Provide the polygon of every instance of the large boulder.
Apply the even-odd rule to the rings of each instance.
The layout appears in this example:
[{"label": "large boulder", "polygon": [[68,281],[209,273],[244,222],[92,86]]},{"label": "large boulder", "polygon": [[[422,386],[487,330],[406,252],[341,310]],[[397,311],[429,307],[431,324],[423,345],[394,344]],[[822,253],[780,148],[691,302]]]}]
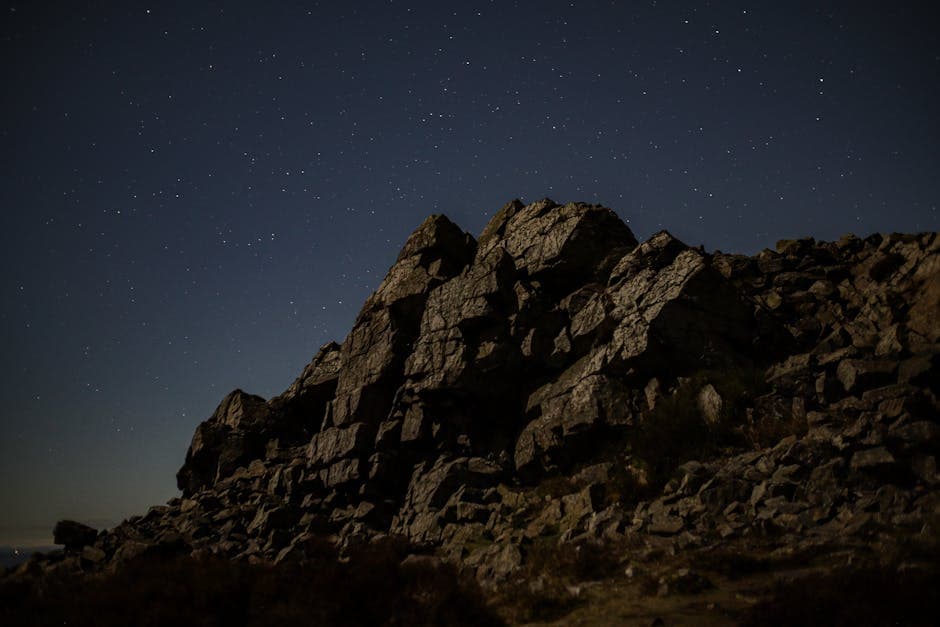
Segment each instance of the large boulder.
[{"label": "large boulder", "polygon": [[198,426],[186,455],[183,467],[177,472],[177,484],[185,496],[191,495],[203,488],[210,486],[218,479],[228,475],[237,468],[264,454],[264,427],[270,417],[270,411],[264,399],[258,396],[248,394],[239,389],[226,396],[209,419]]},{"label": "large boulder", "polygon": [[701,368],[725,366],[742,356],[758,354],[760,341],[770,337],[775,344],[782,333],[772,325],[763,328],[753,303],[746,298],[720,273],[712,267],[708,257],[700,250],[688,247],[663,230],[622,258],[612,272],[608,289],[614,305],[613,316],[619,321],[607,346],[608,361],[660,376],[674,376]]},{"label": "large boulder", "polygon": [[318,352],[300,375],[284,393],[268,402],[277,424],[273,427],[278,437],[290,442],[305,441],[321,429],[327,405],[334,397],[343,360],[340,346],[333,341],[321,347]]},{"label": "large boulder", "polygon": [[53,540],[56,545],[64,545],[65,549],[70,551],[79,550],[86,546],[94,544],[95,540],[97,539],[98,533],[94,528],[72,520],[62,520],[57,522],[53,530]]},{"label": "large boulder", "polygon": [[480,255],[486,256],[494,247],[501,247],[510,255],[520,276],[539,282],[552,291],[562,295],[586,283],[596,280],[604,280],[618,258],[638,244],[633,234],[612,210],[600,206],[581,203],[569,203],[561,206],[548,198],[525,206],[516,200],[503,208],[486,227],[480,237]]}]

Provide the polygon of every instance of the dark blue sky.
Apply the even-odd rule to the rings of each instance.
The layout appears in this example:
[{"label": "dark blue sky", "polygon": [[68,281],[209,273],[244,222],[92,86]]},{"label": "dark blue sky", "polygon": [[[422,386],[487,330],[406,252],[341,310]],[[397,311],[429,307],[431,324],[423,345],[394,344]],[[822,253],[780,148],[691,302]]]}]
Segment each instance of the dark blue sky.
[{"label": "dark blue sky", "polygon": [[267,397],[283,390],[323,342],[343,339],[364,299],[376,287],[410,231],[429,213],[443,212],[475,235],[499,206],[512,198],[598,201],[615,209],[641,239],[664,227],[691,244],[752,253],[784,237],[836,238],[846,232],[938,230],[938,210],[938,24],[928,5],[843,3],[485,2],[135,3],[13,3],[3,8],[0,42],[3,76],[2,155],[2,330],[0,420],[0,543],[44,542],[56,518],[115,521],[175,495],[175,476],[195,426],[235,386]]}]

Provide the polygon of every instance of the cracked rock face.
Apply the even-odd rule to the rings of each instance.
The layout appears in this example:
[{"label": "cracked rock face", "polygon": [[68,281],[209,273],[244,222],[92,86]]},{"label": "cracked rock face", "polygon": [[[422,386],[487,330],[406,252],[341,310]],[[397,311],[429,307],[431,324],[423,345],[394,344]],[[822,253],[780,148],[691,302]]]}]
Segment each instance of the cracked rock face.
[{"label": "cracked rock face", "polygon": [[433,288],[460,273],[473,256],[475,241],[443,216],[431,216],[409,238],[394,265],[376,292],[367,300],[341,350],[343,362],[335,396],[325,421],[337,426],[356,421],[379,423],[388,413],[390,403],[401,382],[404,363],[416,338],[426,302]]},{"label": "cracked rock face", "polygon": [[[559,205],[547,199],[526,205],[516,200],[501,208],[476,240],[441,215],[428,218],[409,238],[384,280],[364,305],[344,342],[324,345],[284,393],[268,401],[236,389],[196,431],[177,479],[183,496],[100,535],[65,524],[63,542],[87,553],[80,568],[102,569],[156,546],[215,553],[238,559],[303,560],[305,540],[318,535],[347,547],[387,534],[401,535],[414,545],[473,567],[483,581],[500,581],[524,564],[531,543],[652,538],[678,549],[762,534],[791,534],[794,542],[858,538],[883,526],[916,529],[939,504],[940,411],[940,240],[935,233],[844,238],[836,243],[789,239],[752,257],[693,249],[663,230],[641,243],[609,208],[579,203]],[[705,446],[718,437],[722,447]]]}]

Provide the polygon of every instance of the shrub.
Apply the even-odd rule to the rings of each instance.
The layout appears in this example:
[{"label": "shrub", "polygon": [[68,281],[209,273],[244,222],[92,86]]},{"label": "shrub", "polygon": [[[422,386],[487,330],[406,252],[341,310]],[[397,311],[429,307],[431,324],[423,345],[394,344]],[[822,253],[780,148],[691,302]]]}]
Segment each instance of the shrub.
[{"label": "shrub", "polygon": [[759,416],[754,420],[749,420],[747,424],[740,427],[740,431],[751,447],[757,450],[776,445],[782,439],[791,435],[796,435],[801,437],[806,434],[808,427],[805,418],[799,418],[789,413],[784,420],[766,416]]},{"label": "shrub", "polygon": [[585,602],[576,591],[575,583],[607,579],[619,571],[621,548],[610,543],[596,543],[588,542],[559,544],[557,536],[537,538],[526,550],[524,564],[512,583],[501,588],[497,597],[499,612],[513,623],[525,623],[537,621],[553,621],[563,617]]},{"label": "shrub", "polygon": [[[647,413],[635,433],[631,435],[631,447],[636,457],[645,463],[651,490],[656,491],[670,479],[678,466],[690,460],[702,461],[715,457],[730,447],[739,447],[746,444],[746,439],[742,437],[741,428],[746,422],[746,410],[752,400],[767,388],[762,370],[750,366],[720,370],[704,370],[678,382],[671,395],[660,397],[654,409]],[[712,384],[722,399],[722,407],[718,421],[709,425],[703,417],[698,404],[698,394],[706,384]]]}]

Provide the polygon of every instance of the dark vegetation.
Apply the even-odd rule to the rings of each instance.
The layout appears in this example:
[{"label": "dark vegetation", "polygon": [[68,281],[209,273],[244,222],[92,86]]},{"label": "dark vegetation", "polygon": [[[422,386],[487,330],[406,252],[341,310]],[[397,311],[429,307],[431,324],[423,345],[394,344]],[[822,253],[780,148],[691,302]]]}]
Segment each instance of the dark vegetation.
[{"label": "dark vegetation", "polygon": [[743,622],[747,626],[782,626],[797,625],[839,627],[881,626],[890,625],[920,626],[935,625],[940,614],[940,593],[936,586],[938,572],[935,567],[906,569],[888,568],[850,569],[812,576],[781,584],[777,587],[772,598],[755,606]]},{"label": "dark vegetation", "polygon": [[496,599],[499,612],[514,624],[561,619],[584,602],[578,592],[578,584],[587,581],[597,581],[612,577],[619,569],[623,547],[593,542],[558,544],[557,537],[550,536],[537,539],[526,548],[526,561],[522,568],[514,577],[513,582],[501,588]]},{"label": "dark vegetation", "polygon": [[[940,573],[940,515],[927,516],[926,534],[915,538],[897,536],[889,554],[872,554],[858,564],[848,565],[790,580],[782,580],[771,590],[766,600],[754,606],[742,622],[745,626],[824,625],[833,627],[899,625],[909,626],[936,625],[940,612],[940,591],[936,586]],[[761,571],[769,562],[760,559],[750,565]]]},{"label": "dark vegetation", "polygon": [[403,563],[401,550],[393,541],[356,550],[347,561],[338,561],[332,548],[324,543],[307,551],[316,555],[305,564],[255,565],[214,557],[167,556],[153,555],[132,561],[112,573],[96,577],[45,576],[39,582],[9,581],[0,584],[0,625],[67,625],[104,627],[188,625],[204,627],[375,625],[502,625],[500,619],[488,608],[475,582],[460,575],[454,567],[431,560],[413,560]]},{"label": "dark vegetation", "polygon": [[[679,466],[690,460],[707,461],[725,454],[730,450],[750,448],[759,449],[776,443],[780,438],[800,431],[800,425],[767,420],[755,422],[749,420],[748,411],[755,398],[768,391],[763,369],[753,366],[712,370],[702,370],[678,381],[672,392],[659,398],[654,408],[645,415],[637,429],[625,435],[627,439],[622,445],[633,453],[634,463],[645,471],[648,483],[637,496],[637,500],[657,494],[672,477]],[[705,420],[698,403],[698,396],[703,387],[711,384],[723,401],[718,421],[711,423]],[[629,491],[630,485],[624,485],[624,494]]]},{"label": "dark vegetation", "polygon": [[771,571],[774,567],[782,565],[782,560],[771,560],[768,556],[738,550],[721,549],[712,551],[701,551],[692,556],[692,562],[697,569],[717,573],[731,580],[735,580],[757,574]]},{"label": "dark vegetation", "polygon": [[[703,370],[678,380],[670,392],[661,396],[652,410],[645,412],[638,425],[620,429],[611,429],[598,436],[597,450],[587,463],[576,466],[573,471],[601,460],[617,460],[605,484],[604,506],[615,503],[630,504],[658,495],[682,464],[691,460],[708,461],[737,450],[760,449],[775,444],[785,436],[805,433],[805,424],[792,420],[754,419],[748,414],[755,398],[769,391],[762,369],[754,366]],[[535,494],[543,497],[558,498],[581,489],[584,485],[563,474],[555,474],[543,479],[535,488]],[[708,384],[712,385],[723,400],[719,421],[710,424],[703,416],[698,403],[698,393]]]}]

